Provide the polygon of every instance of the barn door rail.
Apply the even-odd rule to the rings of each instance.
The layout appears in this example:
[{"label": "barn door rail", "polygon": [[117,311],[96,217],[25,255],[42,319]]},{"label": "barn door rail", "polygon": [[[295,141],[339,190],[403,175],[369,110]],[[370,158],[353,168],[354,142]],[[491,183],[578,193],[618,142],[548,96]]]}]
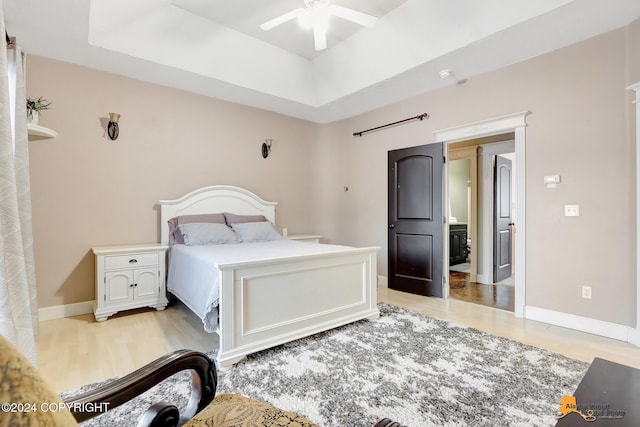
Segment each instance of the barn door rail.
[{"label": "barn door rail", "polygon": [[424,113],[419,115],[405,119],[383,125],[362,131],[352,133],[354,137],[361,136],[366,133],[382,129],[388,127],[393,126],[414,120],[418,120],[422,121],[426,118],[430,118],[428,113]]}]

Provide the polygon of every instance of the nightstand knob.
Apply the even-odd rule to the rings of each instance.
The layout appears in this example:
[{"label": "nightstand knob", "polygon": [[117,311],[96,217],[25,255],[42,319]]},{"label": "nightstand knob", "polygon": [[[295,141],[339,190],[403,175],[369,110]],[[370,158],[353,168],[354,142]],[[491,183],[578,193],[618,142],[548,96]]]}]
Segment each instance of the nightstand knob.
[{"label": "nightstand knob", "polygon": [[136,260],[138,259],[130,259],[129,262],[131,264],[139,262]]}]

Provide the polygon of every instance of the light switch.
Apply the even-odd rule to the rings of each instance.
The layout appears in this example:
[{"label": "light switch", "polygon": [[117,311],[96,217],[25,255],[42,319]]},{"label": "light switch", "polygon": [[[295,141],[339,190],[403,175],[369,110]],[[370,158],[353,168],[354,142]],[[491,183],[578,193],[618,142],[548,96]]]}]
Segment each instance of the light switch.
[{"label": "light switch", "polygon": [[546,184],[547,188],[556,188],[557,184],[561,181],[560,175],[550,175],[548,176],[544,176],[544,183]]},{"label": "light switch", "polygon": [[567,217],[571,216],[575,217],[579,216],[579,205],[566,205],[564,206],[565,216],[567,216]]}]

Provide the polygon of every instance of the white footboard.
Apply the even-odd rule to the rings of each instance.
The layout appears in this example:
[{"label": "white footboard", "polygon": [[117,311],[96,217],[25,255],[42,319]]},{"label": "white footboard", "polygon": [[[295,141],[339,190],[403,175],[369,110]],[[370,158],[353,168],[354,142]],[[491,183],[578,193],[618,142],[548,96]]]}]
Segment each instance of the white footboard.
[{"label": "white footboard", "polygon": [[221,272],[221,292],[219,312],[220,348],[217,362],[222,366],[228,366],[238,361],[248,354],[365,318],[374,318],[378,316],[376,283],[377,277],[376,254],[378,247],[356,248],[342,252],[302,257],[291,257],[272,260],[218,265]]}]

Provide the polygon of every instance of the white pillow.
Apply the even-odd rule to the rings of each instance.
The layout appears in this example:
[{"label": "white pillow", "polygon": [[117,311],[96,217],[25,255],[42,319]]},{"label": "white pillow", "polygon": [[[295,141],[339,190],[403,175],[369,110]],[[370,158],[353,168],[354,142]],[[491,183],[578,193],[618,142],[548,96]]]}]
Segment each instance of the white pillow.
[{"label": "white pillow", "polygon": [[267,221],[268,222],[251,222],[230,224],[237,235],[241,242],[247,243],[254,242],[264,242],[269,241],[282,240],[283,238],[275,229],[271,223]]},{"label": "white pillow", "polygon": [[179,225],[178,229],[182,235],[185,245],[225,244],[230,243],[239,243],[238,238],[232,229],[225,224],[215,223],[188,223]]}]

